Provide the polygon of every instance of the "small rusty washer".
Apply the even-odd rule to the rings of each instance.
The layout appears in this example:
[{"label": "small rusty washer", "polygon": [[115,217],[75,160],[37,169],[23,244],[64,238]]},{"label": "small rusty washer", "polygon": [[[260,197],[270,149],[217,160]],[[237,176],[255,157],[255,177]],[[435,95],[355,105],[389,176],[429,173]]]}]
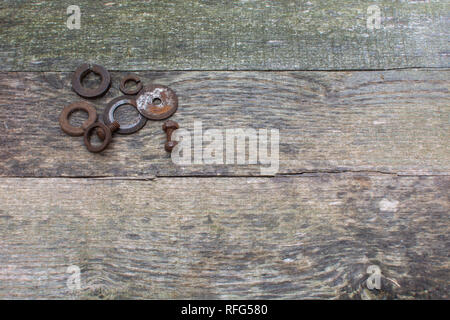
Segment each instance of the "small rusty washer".
[{"label": "small rusty washer", "polygon": [[[76,70],[72,78],[72,87],[75,92],[79,95],[86,98],[92,98],[97,97],[105,93],[109,89],[111,82],[110,74],[104,67],[96,64],[92,65],[86,63],[79,66]],[[101,82],[99,86],[94,89],[83,87],[81,83],[82,79],[90,72],[93,72],[97,74],[101,77]]]},{"label": "small rusty washer", "polygon": [[[82,136],[86,128],[93,124],[97,119],[97,113],[95,107],[89,103],[84,101],[80,101],[71,104],[63,108],[59,118],[59,122],[62,130],[69,135],[74,136]],[[88,112],[88,119],[84,121],[81,127],[76,127],[70,124],[69,119],[70,115],[74,112],[79,110]]]},{"label": "small rusty washer", "polygon": [[[141,91],[143,87],[141,80],[137,75],[133,74],[127,74],[121,81],[120,86],[120,90],[126,95],[135,95]],[[126,89],[125,84],[130,81],[131,81],[135,83],[136,87],[135,89]]]},{"label": "small rusty washer", "polygon": [[[160,85],[151,85],[145,87],[139,94],[136,100],[138,110],[142,115],[148,119],[153,120],[161,120],[165,119],[169,117],[175,113],[178,107],[178,99],[176,94],[173,90],[166,86]],[[157,105],[156,101],[159,99],[162,102]]]},{"label": "small rusty washer", "polygon": [[[114,113],[120,106],[128,104],[136,107],[136,99],[132,96],[122,96],[116,98],[109,102],[103,113],[103,120],[106,125],[110,125],[112,123],[116,121],[114,117]],[[125,126],[121,125],[117,133],[122,134],[130,134],[136,132],[146,125],[147,119],[139,113],[138,116],[138,120],[133,124]]]},{"label": "small rusty washer", "polygon": [[[100,122],[96,122],[92,124],[88,127],[84,133],[84,142],[89,152],[97,153],[102,151],[108,146],[112,139],[112,133],[120,128],[120,124],[116,121],[108,126]],[[103,138],[101,139],[103,140],[101,144],[97,146],[92,145],[90,140],[91,134],[95,131],[98,133],[102,133]]]}]

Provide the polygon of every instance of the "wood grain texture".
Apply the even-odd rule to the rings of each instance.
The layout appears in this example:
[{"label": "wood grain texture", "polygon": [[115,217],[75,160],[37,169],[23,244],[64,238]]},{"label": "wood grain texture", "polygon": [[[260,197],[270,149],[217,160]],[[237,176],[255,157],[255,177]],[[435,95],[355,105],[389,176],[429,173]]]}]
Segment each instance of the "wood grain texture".
[{"label": "wood grain texture", "polygon": [[[0,269],[0,298],[101,299],[133,298],[288,299],[312,298],[341,299],[449,299],[450,279],[449,239],[450,183],[449,8],[449,1],[363,1],[359,0],[201,1],[34,1],[3,0],[0,4]],[[149,121],[142,131],[129,136],[116,135],[110,147],[101,155],[87,152],[80,137],[69,137],[59,129],[58,118],[63,106],[82,99],[71,90],[70,81],[73,70],[83,62],[100,63],[112,72],[112,87],[105,97],[92,100],[100,115],[108,101],[120,95],[118,82],[127,73],[135,69],[144,82],[168,85],[179,95],[180,108],[172,119],[191,131],[195,121],[202,121],[203,130],[241,128],[280,130],[279,169],[276,177],[261,177],[261,165],[175,165],[163,148],[165,137],[160,122]],[[81,7],[81,30],[68,30],[66,8],[75,4]],[[380,267],[382,290],[368,290],[366,283],[369,265]],[[368,7],[376,4],[381,10],[381,29],[367,29]],[[81,290],[71,290],[66,286],[71,264],[81,268]],[[121,110],[120,121],[131,122],[136,114]]]},{"label": "wood grain texture", "polygon": [[[202,121],[203,129],[252,128],[280,129],[279,174],[295,174],[305,172],[373,171],[400,174],[448,174],[450,161],[450,125],[449,70],[434,71],[334,72],[138,72],[145,83],[160,83],[172,87],[179,96],[180,106],[173,118],[183,128],[192,130],[194,121]],[[0,119],[2,151],[0,155],[0,176],[52,177],[65,176],[79,177],[102,176],[136,177],[209,175],[222,176],[261,175],[261,165],[174,165],[164,149],[165,135],[161,128],[162,122],[149,121],[140,132],[128,136],[116,135],[108,149],[101,154],[88,153],[81,138],[68,136],[61,131],[57,120],[64,105],[81,100],[70,88],[70,73],[0,73]],[[112,73],[113,87],[105,97],[94,101],[99,113],[113,97],[119,96],[118,86],[123,73]]]},{"label": "wood grain texture", "polygon": [[[449,177],[399,177],[377,174],[320,174],[312,176],[263,178],[159,178],[147,181],[49,178],[0,178],[0,265],[0,298],[242,298],[364,298],[373,299],[396,298],[435,298],[448,299],[449,285]],[[365,283],[368,265],[379,265],[382,275],[382,289],[378,291],[368,290]],[[81,291],[70,291],[65,284],[70,274],[65,271],[72,264],[81,268]]]},{"label": "wood grain texture", "polygon": [[[314,1],[299,0],[293,1],[200,1],[139,1],[133,0],[111,1],[27,1],[7,0],[0,3],[0,67],[2,71],[70,71],[83,62],[88,61],[105,65],[108,69],[120,71],[137,70],[348,70],[433,67],[449,67],[449,1],[394,1],[390,0],[370,1],[353,0],[339,1],[318,0]],[[81,12],[81,30],[68,30],[66,8],[73,4],[79,5]],[[377,4],[381,13],[381,28],[373,30],[367,28],[368,7]]]}]

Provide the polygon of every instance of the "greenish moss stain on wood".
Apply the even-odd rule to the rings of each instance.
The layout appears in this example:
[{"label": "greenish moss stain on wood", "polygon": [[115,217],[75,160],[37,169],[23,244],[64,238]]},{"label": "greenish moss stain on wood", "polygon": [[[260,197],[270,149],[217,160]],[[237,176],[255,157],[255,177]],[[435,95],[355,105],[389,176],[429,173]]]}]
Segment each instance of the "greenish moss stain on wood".
[{"label": "greenish moss stain on wood", "polygon": [[[102,64],[112,70],[311,70],[378,69],[416,67],[449,67],[449,6],[447,1],[360,1],[356,0],[338,1],[183,1],[92,1],[80,0],[75,3],[68,1],[2,1],[0,15],[0,68],[4,71],[71,71],[82,62],[88,61]],[[66,25],[67,16],[66,9],[70,4],[77,4],[81,10],[81,30],[69,30]],[[378,5],[382,15],[382,29],[370,31],[367,26],[367,8],[371,5]]]}]

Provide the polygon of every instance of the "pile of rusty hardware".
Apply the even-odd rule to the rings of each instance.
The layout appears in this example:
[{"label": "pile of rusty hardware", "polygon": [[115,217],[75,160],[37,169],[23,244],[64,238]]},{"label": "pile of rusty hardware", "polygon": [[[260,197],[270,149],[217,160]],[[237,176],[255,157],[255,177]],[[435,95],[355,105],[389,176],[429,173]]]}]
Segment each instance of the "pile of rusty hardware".
[{"label": "pile of rusty hardware", "polygon": [[[112,138],[112,133],[116,132],[119,134],[130,134],[138,131],[145,125],[148,119],[153,120],[163,120],[168,118],[176,112],[178,107],[178,99],[176,93],[168,87],[154,84],[144,87],[139,77],[133,74],[129,74],[122,79],[120,85],[120,89],[124,95],[116,98],[109,102],[103,113],[102,118],[103,122],[97,121],[97,113],[95,107],[91,104],[85,101],[75,102],[67,106],[62,110],[59,121],[62,130],[69,135],[74,136],[84,136],[84,142],[88,150],[95,153],[103,151],[109,144]],[[95,98],[103,95],[109,90],[111,83],[111,78],[109,72],[102,66],[96,65],[83,64],[76,69],[72,79],[72,89],[80,96],[86,98]],[[119,107],[124,105],[131,105],[135,107],[139,113],[137,121],[133,124],[122,127],[114,117],[114,113]],[[163,129],[167,135],[167,141],[165,145],[165,150],[170,153],[177,143],[171,140],[172,132],[180,126],[175,122],[170,120],[163,123]],[[88,112],[88,119],[79,127],[71,125],[69,121],[70,115],[74,112],[79,110]],[[85,87],[81,84],[84,77],[91,72],[100,76],[101,82],[97,88],[93,89]],[[94,131],[102,142],[98,145],[91,144],[91,137]],[[125,87],[128,82],[135,82],[135,89],[129,89]]]}]

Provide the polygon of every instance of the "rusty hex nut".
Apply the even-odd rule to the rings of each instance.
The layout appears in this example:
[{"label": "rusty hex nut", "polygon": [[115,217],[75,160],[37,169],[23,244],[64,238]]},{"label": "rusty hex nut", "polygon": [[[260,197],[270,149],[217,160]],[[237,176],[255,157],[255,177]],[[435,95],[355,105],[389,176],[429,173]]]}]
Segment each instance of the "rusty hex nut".
[{"label": "rusty hex nut", "polygon": [[170,140],[172,141],[167,141],[164,146],[166,151],[170,153],[171,153],[173,149],[178,143],[177,141],[174,141]]}]

